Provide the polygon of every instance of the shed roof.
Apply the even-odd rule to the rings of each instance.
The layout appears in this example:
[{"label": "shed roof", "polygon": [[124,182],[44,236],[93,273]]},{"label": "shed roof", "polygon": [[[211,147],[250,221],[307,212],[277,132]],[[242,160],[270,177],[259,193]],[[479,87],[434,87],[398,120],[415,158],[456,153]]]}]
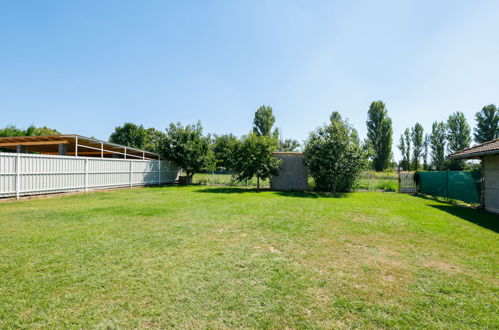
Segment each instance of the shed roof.
[{"label": "shed roof", "polygon": [[5,137],[0,137],[0,148],[11,149],[15,150],[19,146],[23,146],[25,151],[43,154],[54,155],[60,154],[59,145],[67,145],[66,154],[72,156],[115,158],[154,159],[160,159],[159,155],[155,153],[130,147],[73,134],[60,134],[62,135],[40,136],[27,136]]},{"label": "shed roof", "polygon": [[499,139],[494,139],[496,140],[489,141],[473,147],[461,150],[455,153],[449,155],[448,157],[452,159],[467,159],[480,158],[481,156],[495,154],[499,154]]}]

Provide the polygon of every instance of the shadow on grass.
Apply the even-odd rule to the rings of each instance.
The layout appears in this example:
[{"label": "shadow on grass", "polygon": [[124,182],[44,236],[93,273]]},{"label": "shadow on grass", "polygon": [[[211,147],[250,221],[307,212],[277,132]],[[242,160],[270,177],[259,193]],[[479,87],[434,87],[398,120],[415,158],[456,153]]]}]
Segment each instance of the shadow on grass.
[{"label": "shadow on grass", "polygon": [[475,224],[493,231],[497,233],[499,232],[499,216],[495,215],[484,210],[468,206],[461,202],[456,201],[452,201],[446,202],[441,199],[429,196],[421,195],[414,195],[415,197],[424,199],[437,201],[444,204],[432,205],[428,205],[434,208],[438,209]]},{"label": "shadow on grass", "polygon": [[273,192],[274,194],[286,197],[305,198],[341,198],[348,197],[349,194],[345,193],[339,193],[335,194],[322,192],[306,191],[301,192],[299,191],[275,191],[268,189],[262,189],[258,190],[255,188],[231,187],[218,187],[214,188],[207,188],[196,190],[196,192],[205,193],[231,194],[255,193],[264,192]]}]

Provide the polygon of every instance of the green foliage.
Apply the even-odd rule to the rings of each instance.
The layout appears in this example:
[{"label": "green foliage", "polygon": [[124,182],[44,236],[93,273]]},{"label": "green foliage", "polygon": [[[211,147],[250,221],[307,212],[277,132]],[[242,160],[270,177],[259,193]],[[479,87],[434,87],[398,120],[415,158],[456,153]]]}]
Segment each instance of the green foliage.
[{"label": "green foliage", "polygon": [[279,151],[284,152],[295,152],[299,150],[301,146],[299,142],[297,140],[293,139],[286,139],[283,141],[281,140],[280,142]]},{"label": "green foliage", "polygon": [[425,134],[423,145],[423,156],[422,154],[423,161],[423,168],[424,170],[428,170],[429,169],[428,158],[429,154],[430,136],[427,134]]},{"label": "green foliage", "polygon": [[165,133],[154,128],[150,128],[146,130],[146,141],[144,147],[144,149],[155,153],[159,153],[162,142],[165,137]]},{"label": "green foliage", "polygon": [[499,138],[499,109],[493,103],[482,108],[481,112],[477,112],[475,117],[477,125],[474,130],[474,138],[477,143],[483,143],[494,139]]},{"label": "green foliage", "polygon": [[419,169],[421,156],[422,156],[424,144],[424,130],[421,124],[420,123],[416,123],[414,127],[411,130],[411,139],[413,148],[412,169],[417,170]]},{"label": "green foliage", "polygon": [[273,114],[272,107],[263,105],[256,110],[255,114],[253,126],[253,133],[259,136],[271,136],[277,140],[279,136],[279,132],[276,128],[272,132],[272,128],[275,122],[275,117]]},{"label": "green foliage", "polygon": [[58,131],[45,126],[41,127],[37,127],[31,124],[27,129],[20,129],[13,125],[9,125],[4,128],[0,130],[0,137],[4,137],[27,136],[42,136],[55,135],[62,134]]},{"label": "green foliage", "polygon": [[217,170],[229,170],[232,164],[234,156],[233,156],[235,145],[238,141],[237,137],[231,134],[227,134],[219,136],[215,135],[212,147],[215,159],[216,166]]},{"label": "green foliage", "polygon": [[446,124],[443,122],[434,122],[432,125],[432,131],[430,135],[431,163],[431,168],[438,171],[441,171],[447,168],[447,163],[445,155],[446,143]]},{"label": "green foliage", "polygon": [[411,136],[410,131],[409,129],[405,129],[404,133],[401,135],[400,140],[398,147],[401,152],[402,156],[402,159],[399,165],[401,166],[403,170],[407,171],[411,169],[412,168],[411,159]]},{"label": "green foliage", "polygon": [[318,190],[337,192],[346,192],[351,191],[362,172],[367,166],[367,155],[364,149],[360,144],[357,133],[347,122],[343,120],[338,112],[333,112],[330,119],[330,123],[319,128],[311,134],[306,142],[304,151],[306,164]]},{"label": "green foliage", "polygon": [[387,111],[385,108],[385,104],[381,101],[376,101],[371,103],[368,113],[367,128],[367,133],[369,144],[374,151],[372,161],[373,159],[373,168],[377,171],[382,171],[389,168],[390,162],[392,155],[392,121],[387,115]]},{"label": "green foliage", "polygon": [[138,125],[131,123],[126,123],[122,126],[116,127],[114,132],[109,136],[109,142],[110,142],[130,147],[140,149],[144,149],[146,144],[148,135],[146,130],[142,125]]},{"label": "green foliage", "polygon": [[232,166],[233,175],[237,181],[249,180],[255,176],[257,179],[257,188],[259,188],[259,179],[266,179],[273,175],[277,175],[279,167],[282,161],[271,155],[278,149],[278,143],[276,139],[265,135],[259,135],[252,133],[242,137],[240,141],[234,144],[234,160]]},{"label": "green foliage", "polygon": [[214,168],[214,160],[213,153],[210,146],[210,137],[203,136],[201,123],[198,121],[196,125],[186,125],[185,127],[180,123],[175,124],[171,123],[168,129],[159,149],[162,156],[181,168],[186,173],[188,177],[192,177],[194,173],[201,172]]},{"label": "green foliage", "polygon": [[[461,112],[456,112],[449,116],[447,123],[447,135],[446,135],[448,143],[447,148],[450,153],[454,153],[461,150],[469,147],[471,142],[471,130],[469,126],[463,113]],[[464,170],[464,160],[451,160],[449,163],[450,169],[455,170]]]}]

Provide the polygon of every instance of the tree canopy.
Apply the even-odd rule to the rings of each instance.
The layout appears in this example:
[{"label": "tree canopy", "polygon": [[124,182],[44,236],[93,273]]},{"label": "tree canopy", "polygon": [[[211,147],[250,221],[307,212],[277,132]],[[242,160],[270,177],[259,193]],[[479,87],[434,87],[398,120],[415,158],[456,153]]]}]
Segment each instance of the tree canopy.
[{"label": "tree canopy", "polygon": [[62,133],[54,129],[45,126],[41,127],[37,127],[31,124],[27,129],[22,129],[18,128],[14,125],[9,125],[0,130],[0,137],[28,136],[39,136],[58,135]]},{"label": "tree canopy", "polygon": [[475,117],[477,125],[474,129],[474,138],[477,143],[483,143],[494,139],[499,138],[499,109],[493,104],[483,107],[481,111],[477,112]]},{"label": "tree canopy", "polygon": [[443,122],[434,122],[432,125],[432,130],[430,136],[430,144],[431,164],[431,168],[438,171],[446,170],[446,160],[445,156],[446,144],[446,124]]},{"label": "tree canopy", "polygon": [[214,159],[210,145],[210,136],[203,136],[201,123],[199,122],[195,125],[188,125],[184,126],[180,123],[174,124],[172,122],[167,130],[159,149],[162,156],[181,168],[185,172],[188,177],[192,177],[196,173],[214,168]]},{"label": "tree canopy", "polygon": [[272,132],[272,128],[275,122],[275,117],[273,114],[272,107],[263,105],[257,109],[255,113],[253,125],[253,133],[259,136],[271,136],[278,140],[279,134],[278,129],[274,129]]},{"label": "tree canopy", "polygon": [[234,178],[239,181],[248,180],[256,176],[257,180],[257,187],[259,190],[259,185],[260,179],[266,179],[273,175],[277,175],[282,161],[273,156],[272,153],[276,151],[278,147],[278,143],[277,140],[266,135],[258,135],[254,133],[250,133],[249,135],[243,136],[241,140],[234,144],[233,161],[231,165]]},{"label": "tree canopy", "polygon": [[284,152],[295,152],[299,150],[301,146],[301,145],[297,140],[293,139],[284,139],[286,140],[280,141],[279,150],[279,151]]},{"label": "tree canopy", "polygon": [[142,125],[138,125],[131,123],[126,123],[122,126],[116,127],[114,132],[109,136],[109,142],[110,142],[139,149],[144,149],[147,141],[147,132]]},{"label": "tree canopy", "polygon": [[[458,151],[469,147],[471,142],[471,130],[469,126],[463,113],[461,112],[457,112],[450,115],[447,121],[447,135],[446,135],[448,144],[447,146],[449,153],[453,153]],[[450,168],[454,170],[464,170],[464,160],[452,160],[450,163]]]},{"label": "tree canopy", "polygon": [[227,170],[231,169],[234,160],[234,156],[235,146],[238,142],[237,137],[232,134],[225,134],[219,136],[215,134],[212,147],[213,149],[215,160],[217,170]]},{"label": "tree canopy", "polygon": [[310,133],[309,137],[305,144],[304,152],[306,164],[318,190],[337,192],[347,192],[352,190],[361,173],[367,166],[367,156],[366,152],[360,143],[357,133],[349,123],[343,120],[338,112],[333,112],[330,118],[330,122]]},{"label": "tree canopy", "polygon": [[369,142],[368,142],[373,151],[372,162],[373,160],[373,166],[376,171],[382,171],[389,168],[392,155],[392,120],[388,117],[385,105],[382,101],[376,101],[371,103],[368,113],[367,128],[367,135]]},{"label": "tree canopy", "polygon": [[412,165],[412,169],[417,170],[418,170],[420,165],[420,161],[422,156],[424,145],[424,130],[421,124],[420,123],[416,123],[414,127],[411,130],[411,138],[413,149]]}]

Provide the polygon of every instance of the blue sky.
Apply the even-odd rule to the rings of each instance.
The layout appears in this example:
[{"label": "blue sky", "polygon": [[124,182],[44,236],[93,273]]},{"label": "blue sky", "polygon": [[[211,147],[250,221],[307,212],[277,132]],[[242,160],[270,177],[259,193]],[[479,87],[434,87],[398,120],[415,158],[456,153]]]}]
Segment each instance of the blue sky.
[{"label": "blue sky", "polygon": [[326,121],[332,110],[338,111],[351,122],[364,138],[366,115],[371,100],[384,100],[394,124],[394,151],[397,159],[399,154],[395,147],[403,130],[419,121],[428,131],[433,121],[446,119],[451,112],[463,111],[472,125],[475,113],[486,104],[499,103],[499,1],[198,1],[21,1],[0,1],[0,127],[11,123],[25,128],[29,124],[53,126],[64,133],[73,133],[107,139],[114,127],[128,121],[163,130],[172,121],[191,123],[201,120],[206,132],[244,134],[250,131],[254,112],[260,104],[271,105],[284,136],[304,140],[309,132]]}]

